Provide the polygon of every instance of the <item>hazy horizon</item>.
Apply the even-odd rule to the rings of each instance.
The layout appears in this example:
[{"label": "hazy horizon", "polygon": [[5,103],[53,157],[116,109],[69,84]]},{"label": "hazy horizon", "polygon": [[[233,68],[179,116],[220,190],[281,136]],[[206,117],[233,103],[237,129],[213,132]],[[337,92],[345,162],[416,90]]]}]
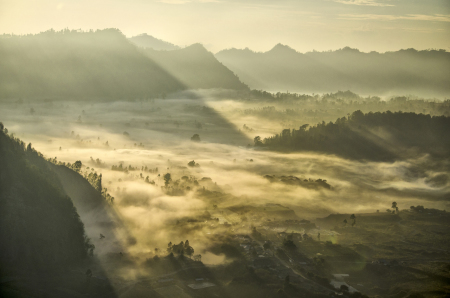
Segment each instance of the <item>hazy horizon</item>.
[{"label": "hazy horizon", "polygon": [[209,50],[213,52],[231,48],[249,48],[257,52],[266,52],[279,43],[288,45],[300,52],[334,50],[348,46],[366,52],[374,51],[383,52],[411,48],[420,50],[433,48],[450,50],[450,2],[441,0],[429,1],[384,0],[345,0],[297,1],[283,0],[273,4],[268,1],[180,0],[143,1],[137,0],[121,3],[117,1],[98,1],[94,3],[83,1],[62,1],[50,0],[42,2],[27,0],[14,1],[2,0],[0,4],[0,34],[33,34],[51,29],[60,30],[65,28],[87,30],[91,29],[118,28],[128,37],[146,33],[155,37],[183,47],[195,43],[201,43]]}]

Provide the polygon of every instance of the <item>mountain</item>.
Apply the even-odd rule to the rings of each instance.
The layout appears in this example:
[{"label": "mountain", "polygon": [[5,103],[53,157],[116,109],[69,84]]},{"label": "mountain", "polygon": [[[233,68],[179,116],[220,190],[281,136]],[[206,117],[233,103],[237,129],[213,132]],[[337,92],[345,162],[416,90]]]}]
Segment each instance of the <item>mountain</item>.
[{"label": "mountain", "polygon": [[132,43],[139,47],[144,48],[151,48],[155,50],[161,50],[168,51],[180,49],[180,47],[171,43],[158,39],[152,36],[145,33],[129,38],[128,40]]},{"label": "mountain", "polygon": [[57,32],[52,30],[35,35],[17,36],[3,35],[0,39],[0,98],[22,97],[43,98],[110,98],[114,99],[152,97],[160,94],[186,89],[183,85],[140,51],[137,47],[130,43],[122,33],[116,29],[106,29],[97,31],[83,32],[65,30]]},{"label": "mountain", "polygon": [[146,49],[145,52],[150,59],[155,62],[184,85],[193,89],[204,89],[217,88],[241,90],[246,90],[249,88],[240,81],[236,75],[216,59],[212,53],[208,51],[200,44],[195,44],[182,49],[170,51],[158,51],[151,49]]},{"label": "mountain", "polygon": [[0,266],[0,276],[25,272],[46,272],[77,264],[87,257],[90,243],[85,236],[83,224],[72,201],[63,190],[56,175],[52,170],[49,162],[43,159],[41,155],[29,146],[25,149],[25,144],[19,140],[9,136],[3,131],[3,126],[0,122]]},{"label": "mountain", "polygon": [[433,50],[419,51],[411,49],[382,53],[375,52],[365,53],[347,47],[336,51],[299,53],[287,46],[279,44],[267,52],[259,53],[246,49],[241,50],[235,49],[223,50],[215,55],[218,60],[239,76],[241,80],[253,89],[257,89],[313,93],[322,92],[334,92],[338,90],[350,90],[363,94],[375,94],[380,95],[392,93],[412,93],[429,96],[447,96],[450,92],[450,53],[443,50]]}]

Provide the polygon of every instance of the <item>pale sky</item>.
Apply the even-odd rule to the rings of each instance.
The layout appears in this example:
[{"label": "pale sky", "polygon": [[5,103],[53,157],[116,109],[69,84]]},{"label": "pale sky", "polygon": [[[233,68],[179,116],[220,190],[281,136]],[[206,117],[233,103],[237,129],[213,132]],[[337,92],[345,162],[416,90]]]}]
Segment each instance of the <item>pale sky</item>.
[{"label": "pale sky", "polygon": [[0,33],[13,33],[18,34],[37,33],[51,28],[58,30],[65,28],[87,30],[91,29],[118,28],[128,37],[145,33],[181,46],[199,42],[213,52],[228,48],[249,48],[256,51],[268,51],[277,43],[287,44],[299,52],[333,50],[348,46],[367,52],[373,50],[382,52],[408,48],[425,49],[434,48],[450,50],[450,0],[281,0],[275,1],[261,0],[79,0],[0,0]]}]

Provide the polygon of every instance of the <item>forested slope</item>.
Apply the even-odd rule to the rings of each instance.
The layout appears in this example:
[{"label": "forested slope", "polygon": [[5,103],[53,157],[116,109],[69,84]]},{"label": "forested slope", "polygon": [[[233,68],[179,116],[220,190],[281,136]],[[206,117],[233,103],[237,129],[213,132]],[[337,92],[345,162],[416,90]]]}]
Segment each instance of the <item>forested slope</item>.
[{"label": "forested slope", "polygon": [[450,128],[450,117],[425,115],[421,114],[397,112],[370,113],[364,114],[358,110],[348,117],[341,118],[327,124],[324,122],[308,128],[307,123],[296,130],[285,129],[281,134],[260,141],[259,137],[255,138],[255,145],[267,147],[274,150],[289,151],[315,151],[342,156],[347,158],[385,161],[415,157],[426,154],[439,158],[448,158],[450,154],[450,139],[448,135]]},{"label": "forested slope", "polygon": [[185,89],[183,85],[140,51],[135,45],[131,44],[121,32],[115,29],[107,29],[89,32],[81,32],[66,30],[58,32],[48,31],[36,35],[18,36],[0,36],[0,99],[14,97],[49,98],[74,97],[78,99],[89,98],[101,98],[130,99],[157,96],[164,93]]},{"label": "forested slope", "polygon": [[90,244],[85,237],[84,226],[70,198],[64,193],[56,175],[52,170],[49,162],[43,159],[41,155],[29,146],[25,149],[25,144],[19,140],[9,136],[4,131],[0,122],[0,271],[1,275],[24,272],[50,271],[80,262],[88,255]]}]

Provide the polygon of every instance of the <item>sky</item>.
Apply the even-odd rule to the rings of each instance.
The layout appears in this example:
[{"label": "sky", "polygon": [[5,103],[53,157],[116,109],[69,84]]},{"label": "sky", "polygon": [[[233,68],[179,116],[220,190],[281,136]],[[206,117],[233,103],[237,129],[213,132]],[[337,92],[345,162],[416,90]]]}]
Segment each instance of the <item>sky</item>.
[{"label": "sky", "polygon": [[249,48],[255,51],[266,52],[279,43],[286,44],[300,52],[334,50],[348,46],[367,52],[372,51],[385,52],[408,48],[425,49],[435,48],[450,51],[450,0],[279,0],[275,1],[261,0],[94,0],[0,0],[0,33],[28,34],[42,32],[51,28],[58,30],[66,28],[87,30],[92,29],[118,28],[128,37],[145,33],[183,47],[198,42],[213,52],[231,48]]}]

